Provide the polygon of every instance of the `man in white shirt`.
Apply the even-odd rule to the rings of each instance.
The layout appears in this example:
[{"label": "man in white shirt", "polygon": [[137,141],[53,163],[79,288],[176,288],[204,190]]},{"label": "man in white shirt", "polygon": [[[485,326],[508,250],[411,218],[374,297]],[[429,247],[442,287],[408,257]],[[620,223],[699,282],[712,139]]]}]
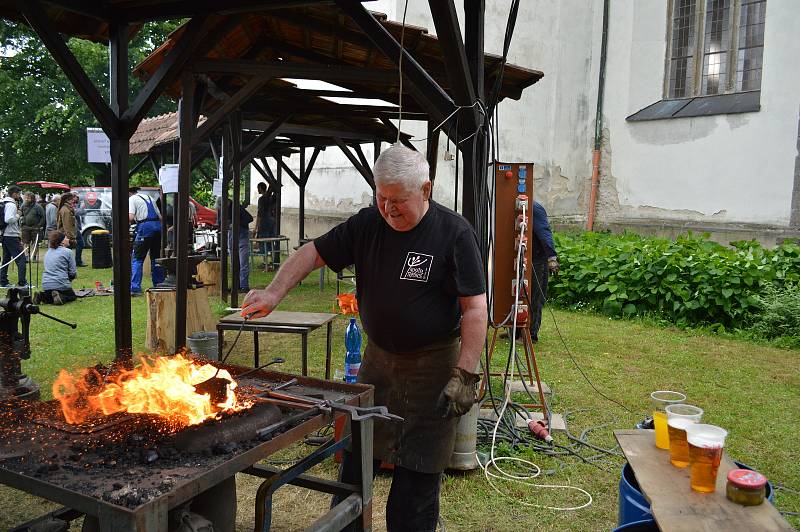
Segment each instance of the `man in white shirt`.
[{"label": "man in white shirt", "polygon": [[2,199],[4,226],[2,233],[3,258],[2,263],[7,266],[0,268],[0,286],[8,287],[8,264],[13,260],[16,264],[18,272],[18,285],[22,287],[26,286],[26,257],[22,247],[20,226],[19,222],[21,214],[17,203],[21,194],[21,188],[16,185],[10,185],[7,190],[8,196]]},{"label": "man in white shirt", "polygon": [[161,228],[161,215],[154,201],[149,197],[143,194],[138,194],[139,187],[129,187],[129,222],[136,225],[136,229],[132,253],[131,284],[131,295],[137,295],[142,293],[141,286],[144,260],[150,253],[151,267],[151,279],[154,286],[164,281],[165,275],[163,268],[154,261],[160,254]]}]

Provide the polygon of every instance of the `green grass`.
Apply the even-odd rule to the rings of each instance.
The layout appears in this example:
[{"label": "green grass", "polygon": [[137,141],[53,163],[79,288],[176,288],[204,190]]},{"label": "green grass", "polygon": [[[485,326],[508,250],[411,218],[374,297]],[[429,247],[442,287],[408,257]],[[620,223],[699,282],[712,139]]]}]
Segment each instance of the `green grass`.
[{"label": "green grass", "polygon": [[[800,425],[800,377],[797,370],[800,351],[775,348],[744,340],[667,328],[642,320],[612,320],[592,313],[555,310],[555,318],[571,353],[595,385],[605,394],[625,404],[633,413],[627,412],[598,395],[579,373],[562,345],[549,313],[545,318],[536,352],[542,377],[555,391],[551,406],[557,412],[573,411],[569,418],[571,431],[578,435],[584,428],[605,425],[591,431],[590,441],[608,448],[614,444],[612,430],[632,427],[647,414],[649,392],[658,389],[677,389],[687,394],[688,401],[705,409],[705,421],[726,427],[730,433],[726,446],[730,456],[763,472],[773,481],[800,490],[797,429]],[[593,506],[573,513],[526,507],[523,503],[561,505],[580,502],[580,498],[560,491],[514,485],[500,486],[505,495],[495,493],[479,472],[448,476],[442,494],[442,516],[449,530],[608,530],[615,527],[620,459],[612,459],[600,468],[566,459],[567,467],[541,482],[579,486],[593,494]],[[43,386],[43,396],[50,398],[49,388],[59,369],[111,361],[114,347],[113,298],[94,297],[61,307],[46,307],[47,312],[80,325],[76,331],[38,316],[32,319],[32,359],[23,363],[26,371]],[[275,495],[274,529],[291,530],[307,527],[327,507],[327,498],[298,488],[284,487]],[[334,276],[329,272],[324,291],[320,292],[316,272],[289,295],[279,308],[287,310],[331,311],[334,304]],[[0,504],[4,509],[0,524],[4,529],[34,517],[53,505],[9,488],[0,487]],[[300,373],[300,342],[296,335],[262,334],[261,352],[285,357],[284,371]],[[253,499],[258,480],[240,475],[238,479],[240,503],[237,529],[252,529]],[[325,332],[322,328],[309,336],[310,373],[314,376],[324,375]],[[132,299],[133,338],[135,351],[144,351],[145,298]],[[384,530],[383,507],[388,490],[388,479],[379,476],[375,489],[375,529]],[[252,365],[252,336],[243,333],[230,358],[233,363]],[[340,316],[334,324],[333,368],[343,365],[343,334],[347,320]],[[112,271],[81,268],[76,288],[93,286],[95,279],[107,284]],[[778,491],[776,502],[781,510],[800,511],[800,497],[787,491]],[[551,459],[523,449],[519,454],[549,469],[558,465]],[[500,340],[492,365],[495,370],[503,367],[509,343]],[[302,456],[312,449],[299,443],[280,456]],[[253,272],[251,286],[263,286],[271,274]],[[328,461],[317,468],[319,475],[333,477],[336,468]],[[212,304],[213,311],[222,313],[224,304]],[[557,433],[556,440],[565,443],[565,437]],[[225,335],[230,343],[236,333]]]}]

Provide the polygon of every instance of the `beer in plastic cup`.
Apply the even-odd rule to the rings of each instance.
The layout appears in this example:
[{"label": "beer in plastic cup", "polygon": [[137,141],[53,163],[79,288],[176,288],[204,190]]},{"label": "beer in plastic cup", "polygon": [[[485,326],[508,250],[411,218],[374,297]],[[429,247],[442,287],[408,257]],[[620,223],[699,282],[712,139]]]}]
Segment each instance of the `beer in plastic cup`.
[{"label": "beer in plastic cup", "polygon": [[704,493],[711,493],[715,491],[717,473],[720,463],[727,431],[717,426],[697,423],[688,425],[686,430],[689,447],[690,479],[692,490]]},{"label": "beer in plastic cup", "polygon": [[667,425],[667,415],[665,410],[666,406],[673,404],[679,404],[686,400],[686,396],[682,393],[671,391],[656,391],[651,393],[651,399],[653,410],[653,414],[655,433],[655,439],[656,447],[663,449],[669,449],[669,439]]},{"label": "beer in plastic cup", "polygon": [[699,423],[703,413],[703,410],[696,406],[680,404],[666,406],[666,410],[669,440],[670,461],[675,467],[683,468],[689,466],[689,453],[686,430],[686,427],[691,424]]}]

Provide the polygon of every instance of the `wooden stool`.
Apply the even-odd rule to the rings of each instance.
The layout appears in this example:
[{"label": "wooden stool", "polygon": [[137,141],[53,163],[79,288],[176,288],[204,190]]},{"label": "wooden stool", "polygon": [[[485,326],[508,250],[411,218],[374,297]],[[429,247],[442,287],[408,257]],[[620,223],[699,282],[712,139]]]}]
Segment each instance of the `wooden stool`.
[{"label": "wooden stool", "polygon": [[[147,325],[145,346],[151,350],[175,353],[175,315],[176,293],[175,289],[148,289],[146,293],[147,303]],[[208,300],[208,292],[206,287],[188,290],[187,297],[186,334],[189,335],[195,332],[216,330],[216,321],[212,316]]]}]

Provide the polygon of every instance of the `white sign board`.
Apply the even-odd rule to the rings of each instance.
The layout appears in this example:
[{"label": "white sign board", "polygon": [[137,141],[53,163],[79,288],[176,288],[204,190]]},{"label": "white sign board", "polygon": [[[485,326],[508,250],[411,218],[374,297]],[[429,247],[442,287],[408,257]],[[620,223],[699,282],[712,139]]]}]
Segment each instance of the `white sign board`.
[{"label": "white sign board", "polygon": [[105,133],[101,128],[87,128],[87,146],[88,162],[93,163],[111,163],[110,150],[110,143],[109,139]]},{"label": "white sign board", "polygon": [[221,197],[222,195],[222,179],[214,179],[213,184],[213,195],[217,197]]},{"label": "white sign board", "polygon": [[164,164],[159,171],[159,183],[164,194],[173,193],[178,193],[178,186],[179,164]]},{"label": "white sign board", "polygon": [[218,169],[218,177],[220,181],[223,179],[224,160],[224,156],[220,156],[219,158]]}]

